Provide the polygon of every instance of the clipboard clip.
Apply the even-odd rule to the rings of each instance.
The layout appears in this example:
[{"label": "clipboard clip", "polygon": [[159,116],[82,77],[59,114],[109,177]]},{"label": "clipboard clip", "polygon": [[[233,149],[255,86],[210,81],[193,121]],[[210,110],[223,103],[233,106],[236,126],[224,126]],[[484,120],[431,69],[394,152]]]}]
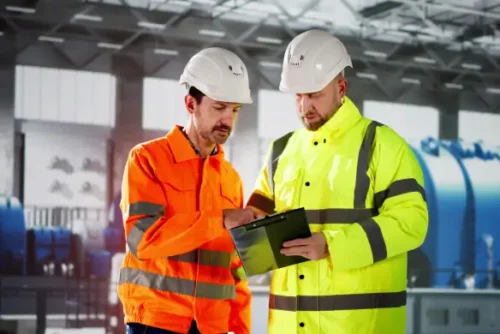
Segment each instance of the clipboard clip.
[{"label": "clipboard clip", "polygon": [[287,220],[288,218],[286,214],[274,214],[276,215],[267,216],[259,220],[254,221],[246,225],[244,225],[246,230],[249,231],[271,224],[281,221]]}]

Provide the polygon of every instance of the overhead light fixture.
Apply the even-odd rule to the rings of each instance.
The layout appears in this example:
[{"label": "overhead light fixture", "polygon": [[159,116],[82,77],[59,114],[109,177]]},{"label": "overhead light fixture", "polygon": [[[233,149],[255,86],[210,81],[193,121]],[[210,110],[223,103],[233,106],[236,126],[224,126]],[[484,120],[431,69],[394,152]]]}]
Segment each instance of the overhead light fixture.
[{"label": "overhead light fixture", "polygon": [[462,63],[461,66],[462,67],[466,69],[473,70],[481,70],[482,66],[477,64],[469,63]]},{"label": "overhead light fixture", "polygon": [[64,42],[64,38],[57,37],[45,36],[39,36],[38,39],[40,41],[56,43],[62,43]]},{"label": "overhead light fixture", "polygon": [[202,35],[217,37],[223,37],[225,36],[225,32],[221,31],[212,30],[206,29],[201,29],[200,31],[199,29],[199,34]]},{"label": "overhead light fixture", "polygon": [[257,42],[271,44],[282,44],[282,40],[281,39],[268,37],[258,36],[256,39]]},{"label": "overhead light fixture", "polygon": [[277,62],[263,61],[261,61],[260,64],[261,66],[271,68],[281,68],[282,66],[282,64]]},{"label": "overhead light fixture", "polygon": [[486,92],[492,94],[500,94],[500,88],[491,87],[487,87],[489,88],[486,88]]},{"label": "overhead light fixture", "polygon": [[104,19],[100,16],[83,14],[75,14],[73,17],[74,20],[80,20],[96,22],[102,22],[103,20]]},{"label": "overhead light fixture", "polygon": [[0,36],[3,36],[4,34],[4,32],[2,31],[0,31]]},{"label": "overhead light fixture", "polygon": [[152,22],[145,21],[141,21],[137,23],[138,26],[143,28],[157,30],[162,30],[165,28],[165,24],[161,24]]},{"label": "overhead light fixture", "polygon": [[103,42],[101,42],[96,45],[100,48],[103,48],[119,50],[123,47],[122,45],[118,44]]},{"label": "overhead light fixture", "polygon": [[8,11],[24,13],[29,14],[34,14],[36,11],[36,9],[34,8],[23,7],[15,6],[7,6],[4,8]]},{"label": "overhead light fixture", "polygon": [[[168,4],[171,5],[183,6],[186,7],[191,5],[192,4],[188,1],[176,0],[172,0],[168,1]],[[161,3],[159,4],[166,3],[166,0],[149,0],[152,2]]]},{"label": "overhead light fixture", "polygon": [[386,58],[387,56],[387,54],[383,52],[375,51],[371,50],[367,50],[363,52],[365,53],[364,54],[368,56],[379,58]]},{"label": "overhead light fixture", "polygon": [[409,84],[419,84],[422,82],[419,79],[404,77],[402,79],[401,77],[401,82]]},{"label": "overhead light fixture", "polygon": [[463,85],[454,83],[446,83],[445,86],[446,88],[453,89],[459,89],[457,90],[463,89]]},{"label": "overhead light fixture", "polygon": [[379,77],[376,74],[372,73],[361,72],[357,72],[356,75],[356,76],[360,78],[367,79],[375,80]]},{"label": "overhead light fixture", "polygon": [[154,48],[154,53],[160,55],[162,55],[175,56],[179,54],[179,51],[175,50],[166,49],[156,48],[155,50]]},{"label": "overhead light fixture", "polygon": [[435,62],[437,61],[431,58],[423,57],[414,57],[413,60],[418,63],[433,64],[437,63]]}]

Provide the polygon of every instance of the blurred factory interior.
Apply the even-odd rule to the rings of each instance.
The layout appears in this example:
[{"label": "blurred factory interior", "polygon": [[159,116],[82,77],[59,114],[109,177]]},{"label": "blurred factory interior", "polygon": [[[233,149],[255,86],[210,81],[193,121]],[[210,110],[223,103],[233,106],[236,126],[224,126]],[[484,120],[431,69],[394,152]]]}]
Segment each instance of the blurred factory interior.
[{"label": "blurred factory interior", "polygon": [[[243,178],[246,199],[251,192],[270,140],[302,126],[295,112],[294,97],[277,91],[284,51],[292,37],[312,27],[329,30],[346,44],[355,68],[346,72],[349,83],[348,95],[366,116],[392,127],[411,144],[424,170],[431,225],[423,247],[409,254],[407,319],[407,334],[500,334],[500,135],[496,134],[500,126],[500,0],[403,0],[397,1],[359,0],[1,0],[0,9],[0,333],[124,333],[120,307],[116,294],[117,269],[125,250],[121,216],[117,206],[124,162],[132,145],[164,134],[175,124],[183,124],[187,119],[178,78],[189,57],[202,48],[220,45],[236,52],[246,63],[251,75],[254,103],[242,109],[236,129],[225,148],[226,156]],[[266,334],[268,276],[252,278],[253,304],[253,333]]]}]

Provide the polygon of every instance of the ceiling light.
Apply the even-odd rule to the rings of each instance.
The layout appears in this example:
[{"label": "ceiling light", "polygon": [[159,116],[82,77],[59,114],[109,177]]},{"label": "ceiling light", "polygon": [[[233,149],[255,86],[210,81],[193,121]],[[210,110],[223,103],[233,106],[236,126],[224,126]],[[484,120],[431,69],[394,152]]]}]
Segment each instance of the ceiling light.
[{"label": "ceiling light", "polygon": [[401,77],[401,82],[409,84],[419,84],[422,82],[419,79],[404,77],[402,79]]},{"label": "ceiling light", "polygon": [[357,77],[367,79],[375,80],[379,77],[376,74],[363,72],[357,72],[356,75]]},{"label": "ceiling light", "polygon": [[462,67],[466,69],[473,70],[481,70],[482,66],[477,64],[467,63],[462,63],[461,66]]},{"label": "ceiling light", "polygon": [[225,36],[225,32],[213,30],[205,29],[201,29],[200,31],[199,29],[199,34],[204,35],[217,37],[221,37]]},{"label": "ceiling light", "polygon": [[376,51],[370,50],[366,50],[368,51],[364,51],[364,53],[365,55],[374,57],[379,58],[386,58],[387,56],[387,54],[383,52]]},{"label": "ceiling light", "polygon": [[281,44],[282,42],[282,40],[277,38],[273,38],[267,37],[258,36],[256,39],[256,41],[261,43],[276,44]]},{"label": "ceiling light", "polygon": [[490,87],[488,88],[486,88],[486,92],[492,94],[500,94],[500,88]]},{"label": "ceiling light", "polygon": [[453,89],[463,89],[463,85],[454,83],[446,83],[445,86],[446,88]]},{"label": "ceiling light", "polygon": [[38,40],[41,41],[56,43],[63,43],[64,41],[64,39],[63,38],[47,36],[40,36],[39,35]]},{"label": "ceiling light", "polygon": [[425,57],[414,57],[413,60],[418,63],[433,64],[437,63],[436,62],[434,59]]},{"label": "ceiling light", "polygon": [[144,21],[141,21],[137,23],[138,26],[144,28],[148,29],[163,30],[165,27],[165,25],[163,24],[156,23]]},{"label": "ceiling light", "polygon": [[93,15],[79,14],[75,14],[73,17],[74,20],[82,20],[95,22],[99,22],[103,21],[103,18],[99,16]]},{"label": "ceiling light", "polygon": [[19,12],[21,13],[34,14],[36,11],[36,9],[34,8],[23,7],[15,6],[7,6],[5,7],[7,11]]},{"label": "ceiling light", "polygon": [[4,32],[2,31],[0,31],[0,36],[3,36],[4,34]]},{"label": "ceiling light", "polygon": [[261,60],[260,65],[264,67],[275,68],[281,68],[282,64],[277,62],[263,61],[262,62]]},{"label": "ceiling light", "polygon": [[101,42],[96,45],[100,48],[114,49],[118,50],[122,48],[122,45],[111,43]]},{"label": "ceiling light", "polygon": [[176,50],[172,50],[168,49],[155,48],[157,49],[154,49],[154,53],[157,54],[162,55],[175,56],[179,54],[180,53]]}]

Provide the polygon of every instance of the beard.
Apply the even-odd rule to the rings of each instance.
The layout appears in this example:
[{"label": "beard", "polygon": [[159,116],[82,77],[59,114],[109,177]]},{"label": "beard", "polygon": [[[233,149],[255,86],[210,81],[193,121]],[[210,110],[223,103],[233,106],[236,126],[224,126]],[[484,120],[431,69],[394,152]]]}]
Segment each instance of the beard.
[{"label": "beard", "polygon": [[225,144],[229,137],[232,131],[232,128],[228,126],[223,125],[219,125],[214,127],[209,131],[205,131],[200,133],[200,136],[204,139],[210,142],[212,142],[221,145]]},{"label": "beard", "polygon": [[[302,122],[306,129],[310,131],[316,131],[320,128],[330,119],[332,115],[327,115],[327,117],[322,117],[319,113],[315,112],[309,112],[304,115],[305,116],[300,116]],[[312,117],[310,116],[315,116],[315,120],[308,120],[307,117]]]}]

